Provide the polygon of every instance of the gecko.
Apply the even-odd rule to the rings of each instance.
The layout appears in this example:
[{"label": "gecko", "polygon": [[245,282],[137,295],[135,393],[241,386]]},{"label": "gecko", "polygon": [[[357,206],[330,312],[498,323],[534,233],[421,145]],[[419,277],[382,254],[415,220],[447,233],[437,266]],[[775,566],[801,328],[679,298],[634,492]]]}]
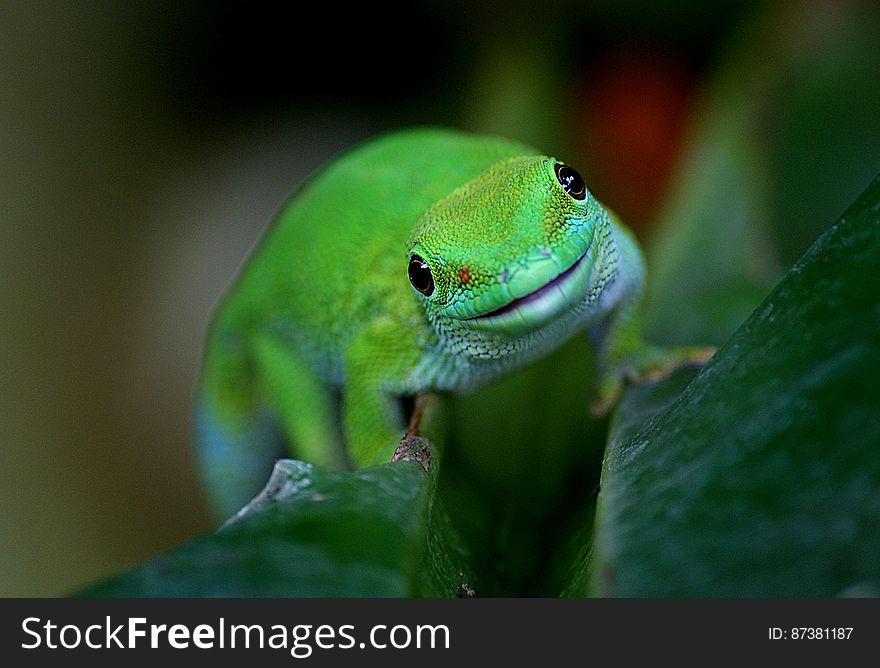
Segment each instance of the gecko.
[{"label": "gecko", "polygon": [[199,467],[212,508],[221,516],[232,514],[262,487],[275,460],[284,454],[335,469],[367,467],[400,459],[408,438],[418,434],[418,414],[407,420],[401,399],[469,392],[535,361],[580,332],[588,336],[599,363],[591,407],[599,414],[609,411],[625,382],[660,378],[682,365],[703,363],[713,351],[698,347],[660,348],[643,342],[639,313],[646,278],[643,256],[634,234],[588,190],[583,176],[573,167],[517,141],[442,128],[417,128],[383,134],[347,151],[321,168],[284,204],[216,310],[209,328],[195,400],[195,426]]}]

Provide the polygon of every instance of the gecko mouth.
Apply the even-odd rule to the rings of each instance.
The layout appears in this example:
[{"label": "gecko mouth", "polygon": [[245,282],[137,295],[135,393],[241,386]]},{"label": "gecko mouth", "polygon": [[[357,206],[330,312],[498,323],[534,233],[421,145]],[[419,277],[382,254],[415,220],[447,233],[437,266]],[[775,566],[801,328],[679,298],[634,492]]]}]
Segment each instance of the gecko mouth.
[{"label": "gecko mouth", "polygon": [[464,319],[471,327],[480,329],[511,330],[527,327],[534,327],[550,320],[566,309],[583,300],[588,282],[591,264],[588,260],[589,247],[570,267],[542,286],[531,292],[489,312]]},{"label": "gecko mouth", "polygon": [[586,257],[586,252],[574,264],[548,283],[532,292],[488,313],[473,317],[467,319],[470,320],[499,316],[513,311],[528,304],[539,301],[552,292],[560,290],[564,292],[563,286],[567,280],[576,270]]}]

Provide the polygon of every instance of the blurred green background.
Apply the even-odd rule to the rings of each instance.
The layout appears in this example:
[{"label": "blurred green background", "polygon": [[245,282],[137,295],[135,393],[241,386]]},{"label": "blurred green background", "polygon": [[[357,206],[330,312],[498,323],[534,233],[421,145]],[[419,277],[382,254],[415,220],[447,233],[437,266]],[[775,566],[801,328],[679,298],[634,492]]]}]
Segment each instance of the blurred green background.
[{"label": "blurred green background", "polygon": [[[243,2],[63,3],[6,2],[0,8],[0,318],[3,330],[0,471],[0,595],[58,595],[125,568],[211,528],[191,466],[189,409],[204,333],[213,305],[280,203],[293,187],[337,151],[376,132],[413,124],[445,124],[527,140],[581,168],[595,194],[624,217],[646,243],[658,282],[681,281],[684,304],[689,286],[717,279],[740,306],[709,315],[687,332],[654,326],[656,339],[723,340],[783,273],[880,171],[880,18],[874,2],[763,3],[667,1],[464,3],[436,0],[383,8],[315,6],[311,17]],[[744,245],[729,266],[696,267],[684,282],[673,255],[687,243],[723,243],[732,237]],[[653,304],[654,323],[669,323],[674,304]]]}]

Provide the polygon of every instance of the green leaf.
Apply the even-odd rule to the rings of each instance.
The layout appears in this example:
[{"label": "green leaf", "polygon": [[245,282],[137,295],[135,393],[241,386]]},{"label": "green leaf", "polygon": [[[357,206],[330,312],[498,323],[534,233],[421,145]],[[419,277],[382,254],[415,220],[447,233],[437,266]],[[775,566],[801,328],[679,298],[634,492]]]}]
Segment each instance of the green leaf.
[{"label": "green leaf", "polygon": [[880,181],[879,177],[798,263],[691,383],[683,372],[660,384],[630,390],[613,421],[603,470],[592,554],[581,554],[581,567],[567,591],[586,593],[588,570],[591,594],[622,596],[824,596],[880,593],[880,399],[876,388],[880,373]]},{"label": "green leaf", "polygon": [[285,499],[271,502],[213,534],[203,536],[139,566],[128,573],[91,588],[81,595],[106,597],[285,596],[310,597],[381,597],[454,595],[460,583],[474,584],[467,576],[466,556],[434,497],[434,474],[426,474],[416,462],[401,462],[353,472],[330,472],[299,461],[286,460]]}]

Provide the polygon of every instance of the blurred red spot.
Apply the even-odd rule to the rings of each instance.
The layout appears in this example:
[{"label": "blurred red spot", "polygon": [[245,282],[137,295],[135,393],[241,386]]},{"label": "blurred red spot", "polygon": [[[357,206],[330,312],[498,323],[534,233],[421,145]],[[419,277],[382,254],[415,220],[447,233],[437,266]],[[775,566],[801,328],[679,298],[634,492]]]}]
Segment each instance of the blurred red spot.
[{"label": "blurred red spot", "polygon": [[471,275],[468,267],[465,266],[460,269],[458,273],[462,284],[467,284],[471,277]]},{"label": "blurred red spot", "polygon": [[589,70],[579,95],[579,118],[584,121],[582,136],[605,201],[631,225],[637,227],[653,216],[667,186],[671,170],[679,151],[690,103],[692,81],[684,62],[665,55],[634,50],[615,53]]}]

